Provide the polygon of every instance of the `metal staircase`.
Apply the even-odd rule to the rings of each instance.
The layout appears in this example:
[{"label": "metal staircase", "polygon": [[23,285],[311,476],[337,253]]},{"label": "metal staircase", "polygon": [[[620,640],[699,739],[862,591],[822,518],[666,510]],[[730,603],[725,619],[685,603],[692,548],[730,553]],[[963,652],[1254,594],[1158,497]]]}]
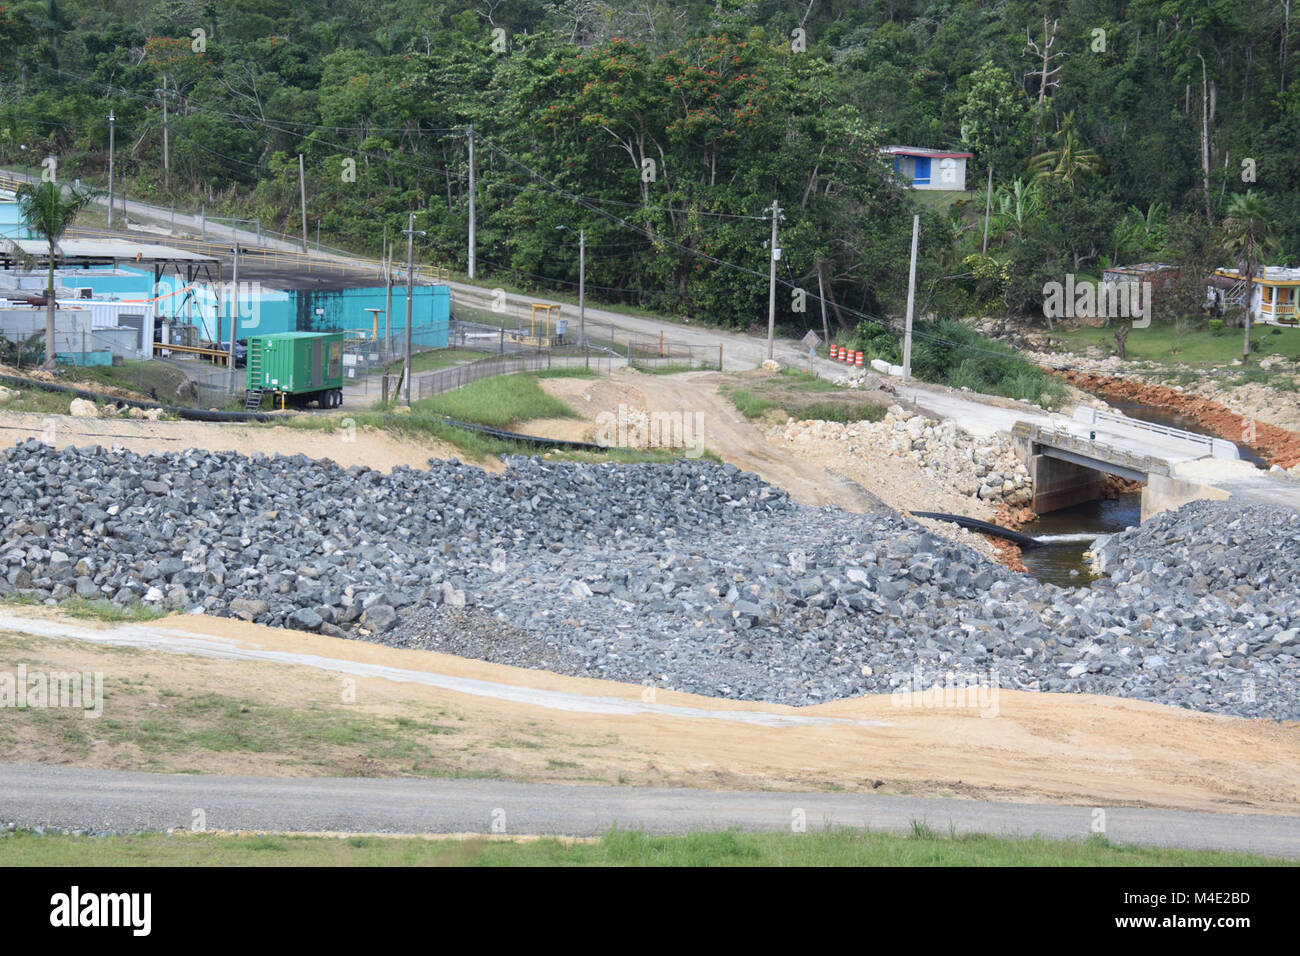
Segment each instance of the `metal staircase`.
[{"label": "metal staircase", "polygon": [[1244,279],[1236,282],[1228,289],[1224,293],[1224,302],[1225,306],[1239,307],[1245,305],[1245,295],[1246,283]]},{"label": "metal staircase", "polygon": [[261,360],[262,356],[260,348],[249,348],[247,355],[247,381],[250,387],[246,389],[244,408],[245,412],[254,412],[259,410],[266,390],[263,386]]}]

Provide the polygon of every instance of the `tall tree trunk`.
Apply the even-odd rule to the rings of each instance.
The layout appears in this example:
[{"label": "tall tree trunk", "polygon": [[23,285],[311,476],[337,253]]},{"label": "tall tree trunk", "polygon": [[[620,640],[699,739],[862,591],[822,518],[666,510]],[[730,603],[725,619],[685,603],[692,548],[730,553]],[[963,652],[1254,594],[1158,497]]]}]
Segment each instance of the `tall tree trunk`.
[{"label": "tall tree trunk", "polygon": [[845,319],[834,298],[833,290],[827,270],[827,262],[819,260],[817,264],[819,272],[819,279],[824,282],[826,300],[828,301],[841,329],[849,330],[850,326]]}]

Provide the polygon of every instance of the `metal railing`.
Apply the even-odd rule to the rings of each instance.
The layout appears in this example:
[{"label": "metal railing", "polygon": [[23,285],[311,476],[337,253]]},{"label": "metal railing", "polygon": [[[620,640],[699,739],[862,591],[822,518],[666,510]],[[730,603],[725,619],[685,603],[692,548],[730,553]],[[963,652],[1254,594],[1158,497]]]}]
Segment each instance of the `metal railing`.
[{"label": "metal railing", "polygon": [[1112,412],[1081,407],[1076,410],[1074,419],[1085,424],[1105,422],[1128,429],[1158,435],[1204,447],[1208,453],[1218,458],[1239,458],[1239,451],[1233,442],[1157,423],[1149,422]]},{"label": "metal railing", "polygon": [[592,356],[590,361],[583,355],[560,355],[547,351],[506,356],[495,356],[449,368],[412,375],[412,393],[420,399],[456,389],[485,378],[515,373],[547,370],[560,367],[587,368],[601,374],[609,374],[613,364],[608,357]]},{"label": "metal railing", "polygon": [[[585,351],[581,347],[582,328],[575,316],[573,306],[564,305],[560,313],[567,323],[564,333],[564,345],[551,347],[556,353],[585,354],[621,359],[631,366],[652,370],[681,369],[716,369],[722,367],[723,345],[696,345],[675,341],[663,334],[647,335],[621,329],[608,322],[588,319],[585,329]],[[453,340],[459,347],[488,349],[503,354],[519,349],[518,334],[529,331],[531,319],[529,306],[520,301],[508,301],[499,310],[480,308],[466,300],[477,300],[479,293],[457,291],[454,304],[457,325],[453,332]]]}]

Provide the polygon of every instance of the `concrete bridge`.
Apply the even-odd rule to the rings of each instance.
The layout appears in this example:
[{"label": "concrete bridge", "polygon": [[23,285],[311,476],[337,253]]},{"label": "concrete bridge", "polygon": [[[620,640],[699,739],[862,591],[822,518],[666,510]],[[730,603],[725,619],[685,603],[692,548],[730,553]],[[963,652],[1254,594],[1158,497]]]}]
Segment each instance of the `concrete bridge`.
[{"label": "concrete bridge", "polygon": [[1100,498],[1104,473],[1143,483],[1141,519],[1195,499],[1227,499],[1231,494],[1211,483],[1217,478],[1244,478],[1258,470],[1241,459],[1239,450],[1232,442],[1081,406],[1070,419],[1056,418],[1048,422],[1019,420],[1011,429],[1018,453],[1029,469],[1034,495],[1031,506],[1036,513],[1050,512]]},{"label": "concrete bridge", "polygon": [[973,435],[1012,434],[1019,454],[1029,469],[1035,493],[1032,505],[1039,514],[1098,498],[1101,492],[1101,474],[1108,473],[1143,482],[1142,519],[1196,499],[1231,500],[1300,509],[1300,480],[1284,473],[1262,470],[1243,458],[1234,443],[1082,406],[1069,417],[994,399],[912,382],[894,386],[898,395],[936,418],[951,419]]}]

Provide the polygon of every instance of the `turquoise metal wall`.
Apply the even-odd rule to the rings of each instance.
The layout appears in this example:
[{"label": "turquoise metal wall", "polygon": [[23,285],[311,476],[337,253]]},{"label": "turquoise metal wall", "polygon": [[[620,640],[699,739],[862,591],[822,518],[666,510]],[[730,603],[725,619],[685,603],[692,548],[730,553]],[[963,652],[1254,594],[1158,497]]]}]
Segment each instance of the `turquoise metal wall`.
[{"label": "turquoise metal wall", "polygon": [[[241,282],[239,301],[239,336],[297,331],[373,330],[374,321],[368,308],[385,309],[386,292],[383,286],[336,290],[279,290]],[[450,289],[446,286],[416,286],[412,299],[412,337],[416,345],[428,348],[446,347],[449,339],[450,315]],[[93,286],[97,298],[148,300],[153,296],[151,271],[122,266],[125,275],[108,275],[97,269],[79,270],[75,276],[63,276],[63,285],[70,289],[79,286]],[[202,336],[210,341],[225,340],[229,324],[229,304],[224,305],[218,330],[215,295],[209,287],[199,287],[193,321],[203,329]],[[185,296],[176,294],[184,284],[176,275],[163,276],[157,306],[162,317],[185,319]],[[405,287],[394,287],[392,327],[395,339],[405,336]],[[378,329],[381,339],[387,331],[381,314]]]},{"label": "turquoise metal wall", "polygon": [[35,234],[28,228],[20,213],[19,204],[15,201],[0,201],[0,236],[12,239],[31,239],[36,238]]}]

